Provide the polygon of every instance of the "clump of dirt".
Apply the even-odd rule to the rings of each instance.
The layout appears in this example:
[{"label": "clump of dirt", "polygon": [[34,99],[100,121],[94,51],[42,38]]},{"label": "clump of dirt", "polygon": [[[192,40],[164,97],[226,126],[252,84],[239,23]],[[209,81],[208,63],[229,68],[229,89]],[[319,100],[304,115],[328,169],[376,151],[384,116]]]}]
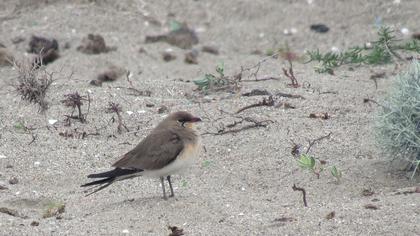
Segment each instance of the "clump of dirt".
[{"label": "clump of dirt", "polygon": [[126,70],[122,68],[115,66],[109,66],[107,69],[100,73],[98,75],[96,79],[91,81],[90,84],[93,85],[97,86],[101,86],[103,82],[111,82],[116,80],[126,73]]},{"label": "clump of dirt", "polygon": [[162,55],[162,59],[166,62],[168,62],[176,59],[176,56],[170,52],[163,52]]},{"label": "clump of dirt", "polygon": [[219,51],[216,47],[210,46],[203,46],[201,50],[203,52],[204,52],[215,55],[219,55]]},{"label": "clump of dirt", "polygon": [[184,58],[185,63],[190,64],[198,64],[198,51],[193,49],[193,50],[190,51],[185,54],[185,60]]},{"label": "clump of dirt", "polygon": [[172,231],[171,232],[169,235],[170,236],[180,236],[184,235],[183,229],[176,226],[168,226],[168,229]]},{"label": "clump of dirt", "polygon": [[29,43],[29,47],[28,52],[31,53],[37,54],[38,59],[35,59],[33,63],[38,66],[42,64],[46,65],[54,61],[60,57],[59,54],[59,47],[58,43],[56,39],[48,39],[43,37],[33,36],[32,36]]},{"label": "clump of dirt", "polygon": [[90,54],[95,54],[106,53],[108,52],[117,49],[114,47],[108,47],[105,42],[104,38],[101,35],[97,34],[88,34],[87,37],[83,38],[80,46],[77,47],[77,50],[83,52],[81,53]]},{"label": "clump of dirt", "polygon": [[185,23],[181,25],[179,29],[174,30],[166,34],[153,36],[146,36],[145,43],[166,42],[171,45],[184,49],[190,49],[195,45],[199,43],[199,41],[198,37],[195,32],[191,29]]}]

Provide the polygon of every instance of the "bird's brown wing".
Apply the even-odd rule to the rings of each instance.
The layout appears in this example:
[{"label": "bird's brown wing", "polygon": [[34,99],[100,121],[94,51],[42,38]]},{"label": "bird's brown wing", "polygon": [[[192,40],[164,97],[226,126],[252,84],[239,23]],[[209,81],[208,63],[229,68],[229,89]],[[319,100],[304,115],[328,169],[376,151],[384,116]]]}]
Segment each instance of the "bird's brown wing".
[{"label": "bird's brown wing", "polygon": [[113,164],[114,167],[123,168],[135,169],[150,170],[158,169],[162,168],[171,162],[175,160],[179,153],[183,150],[184,146],[183,142],[176,133],[170,130],[164,129],[166,130],[155,130],[150,134],[143,140],[132,150],[124,155],[123,157]]}]

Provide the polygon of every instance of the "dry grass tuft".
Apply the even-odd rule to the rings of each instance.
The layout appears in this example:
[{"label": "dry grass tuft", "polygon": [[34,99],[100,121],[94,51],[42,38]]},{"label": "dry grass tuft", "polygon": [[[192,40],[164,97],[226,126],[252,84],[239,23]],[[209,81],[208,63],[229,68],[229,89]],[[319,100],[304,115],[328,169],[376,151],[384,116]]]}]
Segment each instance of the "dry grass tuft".
[{"label": "dry grass tuft", "polygon": [[26,100],[30,103],[38,104],[41,112],[45,111],[48,107],[48,103],[45,99],[48,90],[53,81],[53,74],[46,71],[45,67],[39,67],[28,61],[24,61],[20,62],[14,61],[13,65],[16,70],[18,74],[17,79],[15,86],[17,93],[21,96],[22,100]]}]

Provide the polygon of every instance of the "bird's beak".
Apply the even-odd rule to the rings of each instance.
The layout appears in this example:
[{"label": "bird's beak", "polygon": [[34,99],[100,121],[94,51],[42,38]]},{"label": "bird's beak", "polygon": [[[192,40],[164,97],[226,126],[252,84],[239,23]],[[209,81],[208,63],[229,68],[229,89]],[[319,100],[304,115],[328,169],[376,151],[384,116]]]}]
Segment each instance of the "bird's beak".
[{"label": "bird's beak", "polygon": [[198,117],[194,117],[189,121],[192,122],[201,122],[202,120]]}]

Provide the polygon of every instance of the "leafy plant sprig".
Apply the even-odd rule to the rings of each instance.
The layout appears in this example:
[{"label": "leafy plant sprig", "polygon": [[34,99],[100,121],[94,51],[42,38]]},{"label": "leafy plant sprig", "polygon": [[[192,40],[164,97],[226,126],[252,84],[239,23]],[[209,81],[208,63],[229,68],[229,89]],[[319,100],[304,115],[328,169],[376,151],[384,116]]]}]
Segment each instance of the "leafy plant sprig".
[{"label": "leafy plant sprig", "polygon": [[333,74],[335,69],[341,66],[350,64],[361,65],[365,64],[370,65],[377,65],[391,63],[396,58],[400,60],[404,60],[397,52],[397,50],[402,51],[408,51],[418,53],[420,53],[420,44],[419,40],[413,39],[411,41],[403,43],[398,43],[402,40],[397,40],[394,34],[394,31],[387,27],[381,27],[378,32],[378,40],[371,43],[371,47],[365,46],[355,46],[343,52],[328,52],[324,54],[320,53],[319,49],[307,52],[309,59],[307,63],[315,61],[320,63],[315,67],[315,71],[319,73],[328,73]]},{"label": "leafy plant sprig", "polygon": [[[301,154],[298,160],[297,161],[299,166],[303,168],[303,169],[307,169],[309,170],[316,175],[319,180],[320,176],[321,172],[325,170],[324,163],[325,165],[325,163],[321,161],[316,162],[318,161],[312,156],[307,154]],[[340,182],[340,180],[342,176],[342,172],[335,166],[332,166],[328,168],[330,168],[330,172],[332,176],[336,178],[337,182]]]}]

